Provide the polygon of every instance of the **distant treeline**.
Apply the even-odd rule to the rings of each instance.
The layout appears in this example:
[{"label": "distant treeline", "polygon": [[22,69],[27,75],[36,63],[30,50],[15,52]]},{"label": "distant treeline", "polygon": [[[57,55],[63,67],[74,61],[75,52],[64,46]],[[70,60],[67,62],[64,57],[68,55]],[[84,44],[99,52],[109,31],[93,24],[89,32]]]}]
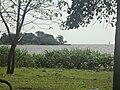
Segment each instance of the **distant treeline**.
[{"label": "distant treeline", "polygon": [[[66,43],[68,41],[64,41],[64,37],[62,35],[58,35],[55,39],[53,35],[49,34],[45,34],[44,32],[38,31],[34,34],[32,33],[21,33],[19,37],[20,39],[18,44],[21,45],[62,45]],[[0,44],[10,44],[11,43],[10,38],[6,33],[3,33],[0,39]],[[14,34],[12,34],[12,37],[14,37]]]},{"label": "distant treeline", "polygon": [[[83,49],[78,49],[70,50],[66,49],[57,51],[54,51],[50,52],[46,51],[42,54],[29,54],[27,51],[18,49],[16,51],[16,62],[15,66],[18,67],[26,67],[49,68],[58,68],[79,69],[91,70],[100,71],[100,70],[111,71],[113,69],[114,59],[112,55],[110,54],[102,53],[97,52],[99,51],[92,51],[89,49],[81,50]],[[0,66],[4,66],[3,67],[7,65],[7,57],[9,49],[8,47],[1,46],[0,49]]]}]

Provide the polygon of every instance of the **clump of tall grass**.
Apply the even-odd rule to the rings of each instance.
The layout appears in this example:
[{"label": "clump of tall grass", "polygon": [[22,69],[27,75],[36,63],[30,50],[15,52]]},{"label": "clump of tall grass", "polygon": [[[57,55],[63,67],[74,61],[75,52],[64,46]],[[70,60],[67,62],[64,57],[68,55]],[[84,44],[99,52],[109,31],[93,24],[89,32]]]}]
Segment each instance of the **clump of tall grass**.
[{"label": "clump of tall grass", "polygon": [[9,49],[8,47],[4,46],[0,46],[0,66],[6,66],[7,64],[7,57]]},{"label": "clump of tall grass", "polygon": [[[29,54],[29,52],[25,50],[23,50],[17,49],[16,52],[16,67],[37,67],[54,68],[66,68],[70,69],[74,68],[78,69],[95,70],[112,70],[113,64],[113,60],[114,60],[112,55],[110,54],[105,53],[101,53],[97,51],[93,51],[89,49],[76,49],[70,50],[66,49],[57,51],[54,51],[50,52],[46,51],[42,54]],[[6,62],[9,49],[8,47],[0,47],[0,66],[6,66]]]},{"label": "clump of tall grass", "polygon": [[16,52],[16,58],[15,56],[16,60],[16,67],[35,67],[36,65],[35,66],[35,61],[33,55],[29,54],[28,51],[27,51],[23,49],[21,50],[22,49],[17,49]]},{"label": "clump of tall grass", "polygon": [[34,56],[38,59],[34,60],[36,61],[36,65],[39,67],[45,67],[49,68],[53,67],[52,68],[56,67],[61,68],[66,68],[73,69],[71,68],[81,69],[96,70],[112,70],[113,64],[113,56],[111,54],[101,53],[97,51],[92,51],[89,49],[81,50],[83,49],[76,49],[72,50],[64,49],[65,50],[56,51],[48,52],[46,51],[44,55],[40,56],[42,55],[38,55]]},{"label": "clump of tall grass", "polygon": [[[16,55],[15,60],[16,58],[15,64],[16,62],[15,66],[18,67],[34,67],[35,65],[35,61],[34,63],[33,56],[32,55],[27,52],[29,51],[18,49],[16,49]],[[5,46],[0,46],[0,66],[1,66],[5,67],[7,64],[7,60],[9,51],[9,47]]]}]

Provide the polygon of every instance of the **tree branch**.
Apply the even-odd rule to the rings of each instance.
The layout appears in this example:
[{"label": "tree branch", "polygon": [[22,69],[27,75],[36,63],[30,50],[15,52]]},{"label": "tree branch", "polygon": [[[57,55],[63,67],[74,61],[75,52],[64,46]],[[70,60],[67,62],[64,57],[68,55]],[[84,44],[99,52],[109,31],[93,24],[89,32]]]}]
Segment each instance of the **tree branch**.
[{"label": "tree branch", "polygon": [[[13,15],[10,15],[8,11],[3,7],[3,8],[7,15],[9,17],[15,21],[17,21],[11,16]],[[2,11],[1,13],[3,13]]]},{"label": "tree branch", "polygon": [[20,12],[21,4],[21,0],[18,0],[18,8],[17,17],[16,30],[16,34],[20,33],[19,32],[19,28],[20,20],[19,22],[20,18]]},{"label": "tree branch", "polygon": [[19,27],[19,31],[18,31],[19,33],[21,29],[25,18],[26,12],[27,14],[27,9],[32,0],[29,0],[29,1],[26,6],[23,13],[22,20],[20,23]]},{"label": "tree branch", "polygon": [[4,18],[1,12],[0,11],[0,15],[5,26],[7,30],[9,36],[12,42],[13,42],[13,39],[11,35],[9,27]]}]

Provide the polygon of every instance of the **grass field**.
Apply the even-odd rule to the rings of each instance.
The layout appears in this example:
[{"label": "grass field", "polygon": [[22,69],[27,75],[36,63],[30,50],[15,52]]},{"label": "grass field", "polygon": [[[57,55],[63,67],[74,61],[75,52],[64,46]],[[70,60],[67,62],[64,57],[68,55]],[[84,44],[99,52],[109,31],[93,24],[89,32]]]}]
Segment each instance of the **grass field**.
[{"label": "grass field", "polygon": [[[3,79],[7,80],[12,84],[13,90],[112,90],[112,72],[101,72],[89,71],[73,69],[53,69],[45,68],[47,69],[41,68],[16,68],[15,70],[15,74],[13,75],[7,75],[6,72],[6,68],[0,67],[0,78]],[[7,85],[0,83],[0,90],[9,90]]]}]

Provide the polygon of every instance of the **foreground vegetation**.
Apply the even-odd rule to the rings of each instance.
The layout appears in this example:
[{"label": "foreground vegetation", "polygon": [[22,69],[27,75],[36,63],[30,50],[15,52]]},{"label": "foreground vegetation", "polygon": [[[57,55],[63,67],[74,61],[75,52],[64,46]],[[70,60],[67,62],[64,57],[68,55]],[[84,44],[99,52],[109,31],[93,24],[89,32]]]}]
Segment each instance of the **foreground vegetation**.
[{"label": "foreground vegetation", "polygon": [[[67,49],[62,50],[58,51],[54,51],[50,52],[46,51],[42,54],[29,54],[27,51],[18,49],[16,51],[16,67],[14,75],[7,75],[5,66],[7,65],[7,57],[9,49],[8,47],[1,46],[0,49],[0,78],[3,79],[7,80],[12,84],[13,88],[13,90],[92,90],[96,89],[101,90],[112,90],[112,75],[113,57],[112,55],[104,53],[100,53],[97,51],[92,51],[89,49],[84,50],[80,49],[69,50]],[[7,90],[5,89],[9,87],[4,84],[0,84],[0,90]]]},{"label": "foreground vegetation", "polygon": [[[111,71],[113,67],[113,56],[109,54],[104,53],[100,53],[97,51],[92,51],[89,49],[84,50],[80,49],[69,50],[67,49],[62,50],[58,51],[54,51],[50,52],[46,51],[42,54],[29,54],[27,51],[18,49],[16,51],[16,67],[30,67],[47,68],[58,68],[75,69],[83,69],[87,70],[104,71]],[[7,64],[7,57],[9,49],[8,47],[1,46],[0,49],[0,66],[1,66],[5,67]]]},{"label": "foreground vegetation", "polygon": [[[0,78],[7,80],[12,84],[13,88],[13,90],[91,90],[99,88],[97,89],[102,90],[112,90],[112,72],[105,72],[107,71],[101,72],[89,71],[74,69],[59,69],[41,68],[16,68],[15,70],[15,74],[13,75],[7,75],[6,72],[6,68],[0,67]],[[6,90],[6,88],[9,88],[4,84],[0,84],[0,90]]]}]

